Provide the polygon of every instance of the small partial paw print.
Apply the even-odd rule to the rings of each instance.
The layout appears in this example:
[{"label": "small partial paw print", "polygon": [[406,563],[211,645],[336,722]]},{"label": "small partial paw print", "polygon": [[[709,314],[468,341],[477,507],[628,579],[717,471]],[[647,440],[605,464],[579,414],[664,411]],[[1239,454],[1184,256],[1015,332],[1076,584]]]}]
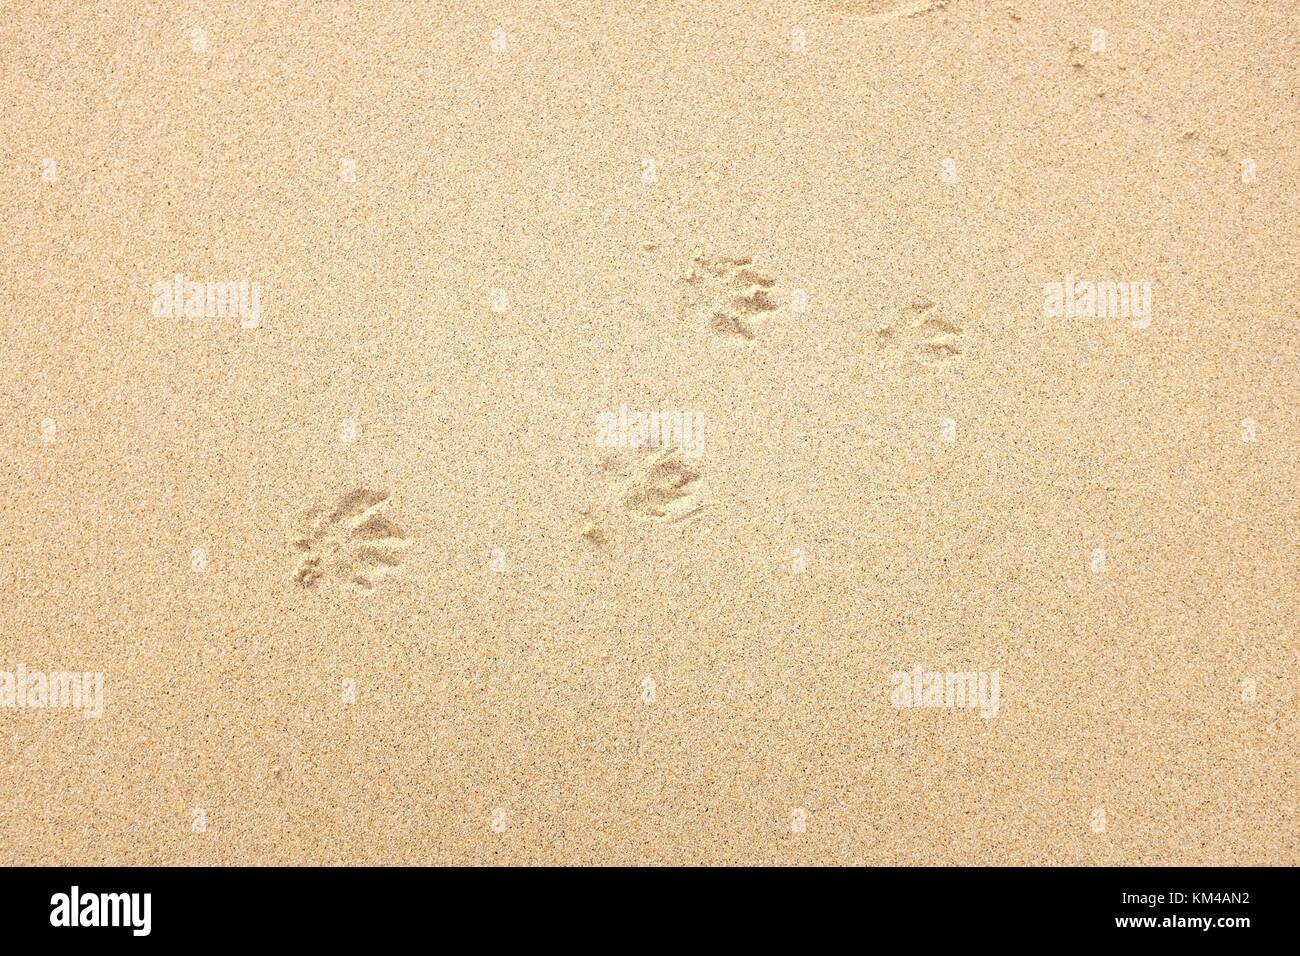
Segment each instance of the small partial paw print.
[{"label": "small partial paw print", "polygon": [[962,328],[955,323],[940,316],[934,303],[927,299],[916,299],[908,306],[899,320],[876,333],[876,342],[886,357],[913,361],[928,367],[942,367],[955,360],[962,352]]},{"label": "small partial paw print", "polygon": [[703,478],[699,467],[676,447],[646,449],[609,455],[601,463],[600,470],[605,479],[605,490],[598,503],[579,512],[585,519],[582,536],[595,545],[604,545],[628,519],[664,524],[684,523],[702,511]]},{"label": "small partial paw print", "polygon": [[684,281],[690,291],[689,304],[690,311],[706,320],[714,332],[748,342],[756,338],[769,314],[777,309],[770,292],[776,281],[754,269],[752,258],[708,257],[696,255]]},{"label": "small partial paw print", "polygon": [[302,554],[293,579],[307,588],[330,578],[354,589],[369,591],[385,579],[401,576],[404,572],[403,553],[411,543],[400,529],[384,515],[391,503],[388,492],[359,488],[342,497],[333,508],[317,507],[308,512],[306,530],[292,541],[294,549]]},{"label": "small partial paw print", "polygon": [[621,504],[627,512],[640,519],[671,523],[681,522],[695,515],[702,507],[697,500],[701,477],[699,469],[684,457],[678,448],[666,448],[653,451],[642,458],[625,487]]}]

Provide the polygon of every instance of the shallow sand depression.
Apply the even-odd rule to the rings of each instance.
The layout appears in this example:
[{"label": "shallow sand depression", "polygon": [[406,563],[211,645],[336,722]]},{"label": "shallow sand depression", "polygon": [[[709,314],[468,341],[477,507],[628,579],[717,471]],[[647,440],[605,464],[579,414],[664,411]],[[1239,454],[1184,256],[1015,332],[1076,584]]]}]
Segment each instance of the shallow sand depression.
[{"label": "shallow sand depression", "polygon": [[812,0],[803,3],[453,4],[159,6],[128,1],[101,10],[20,3],[0,23],[5,306],[0,725],[10,751],[0,770],[0,861],[9,864],[1296,864],[1298,411],[1297,28],[1290,3],[1143,2]]}]

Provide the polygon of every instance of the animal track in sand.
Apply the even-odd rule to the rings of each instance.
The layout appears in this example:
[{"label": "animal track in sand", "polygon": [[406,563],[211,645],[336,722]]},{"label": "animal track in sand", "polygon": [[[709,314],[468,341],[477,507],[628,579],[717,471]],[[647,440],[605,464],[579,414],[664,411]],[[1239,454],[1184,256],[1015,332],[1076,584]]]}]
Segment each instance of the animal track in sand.
[{"label": "animal track in sand", "polygon": [[754,269],[752,258],[708,257],[696,255],[684,280],[688,290],[687,312],[703,319],[717,333],[747,342],[754,340],[768,317],[777,307],[769,292],[776,282]]},{"label": "animal track in sand", "polygon": [[303,554],[293,576],[295,581],[308,588],[324,579],[332,579],[352,588],[369,591],[386,578],[401,577],[405,571],[401,553],[410,546],[410,541],[400,529],[384,516],[391,502],[389,493],[361,487],[343,496],[333,508],[317,507],[308,512],[306,530],[292,541],[294,549]]},{"label": "animal track in sand", "polygon": [[676,447],[643,449],[628,453],[614,453],[601,460],[600,471],[607,482],[598,504],[582,509],[580,513],[587,519],[582,534],[589,542],[599,545],[606,543],[615,532],[619,524],[629,519],[660,524],[675,524],[687,521],[703,509],[700,501],[704,483],[700,469]]},{"label": "animal track in sand", "polygon": [[962,351],[962,330],[960,326],[937,315],[935,304],[927,299],[917,299],[907,307],[899,321],[878,331],[876,335],[876,342],[886,357],[914,361],[933,368],[943,367],[958,359]]}]

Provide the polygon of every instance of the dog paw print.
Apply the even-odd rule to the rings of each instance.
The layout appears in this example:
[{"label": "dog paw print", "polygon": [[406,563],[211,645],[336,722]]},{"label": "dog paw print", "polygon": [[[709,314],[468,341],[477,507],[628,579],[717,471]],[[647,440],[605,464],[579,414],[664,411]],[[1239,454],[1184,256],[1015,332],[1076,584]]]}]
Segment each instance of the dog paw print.
[{"label": "dog paw print", "polygon": [[756,338],[769,314],[777,308],[770,291],[776,282],[754,269],[752,258],[708,257],[696,255],[684,281],[690,293],[689,309],[703,318],[716,333],[748,342]]},{"label": "dog paw print", "polygon": [[677,524],[691,519],[702,510],[703,479],[699,467],[676,447],[642,450],[630,455],[611,455],[601,463],[600,470],[606,480],[606,489],[599,503],[580,512],[586,518],[582,534],[587,541],[598,546],[608,543],[620,524],[629,520],[665,524]]},{"label": "dog paw print", "polygon": [[306,587],[312,587],[327,579],[336,581],[348,587],[369,592],[385,579],[401,576],[404,572],[403,553],[411,543],[400,529],[385,516],[390,504],[390,493],[362,487],[344,496],[331,508],[322,506],[311,510],[306,517],[306,530],[292,541],[293,548],[302,555],[293,576],[295,581]]},{"label": "dog paw print", "polygon": [[908,305],[899,321],[878,331],[876,335],[877,345],[887,357],[914,361],[925,366],[937,368],[949,364],[961,355],[963,331],[960,326],[938,315],[935,304],[927,299],[919,299]]},{"label": "dog paw print", "polygon": [[700,470],[685,458],[679,449],[669,448],[652,452],[641,459],[631,478],[624,486],[621,502],[623,509],[636,518],[658,522],[675,523],[686,520],[700,511],[702,506],[697,502],[701,479]]}]

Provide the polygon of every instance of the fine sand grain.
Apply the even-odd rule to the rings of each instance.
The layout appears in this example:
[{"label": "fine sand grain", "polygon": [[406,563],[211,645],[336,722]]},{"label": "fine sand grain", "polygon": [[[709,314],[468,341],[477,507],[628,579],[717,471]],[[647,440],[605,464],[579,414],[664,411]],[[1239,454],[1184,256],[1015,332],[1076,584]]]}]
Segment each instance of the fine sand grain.
[{"label": "fine sand grain", "polygon": [[1300,35],[1293,1],[809,0],[798,2],[49,4],[18,0],[0,17],[4,322],[0,645],[0,862],[8,864],[989,864],[1292,864],[1299,862],[1297,744],[1300,167]]}]

